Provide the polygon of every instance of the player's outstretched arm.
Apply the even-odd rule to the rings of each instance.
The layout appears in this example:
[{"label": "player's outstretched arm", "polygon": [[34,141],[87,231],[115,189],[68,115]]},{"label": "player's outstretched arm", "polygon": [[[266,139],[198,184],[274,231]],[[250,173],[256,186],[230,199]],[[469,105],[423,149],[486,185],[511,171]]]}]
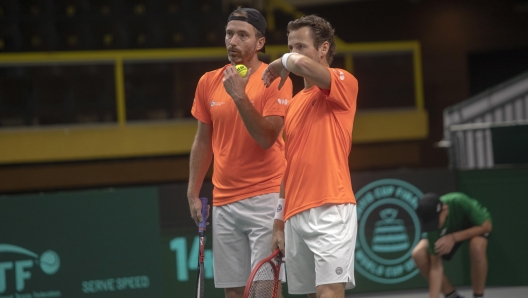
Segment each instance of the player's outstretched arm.
[{"label": "player's outstretched arm", "polygon": [[[330,89],[331,81],[330,74],[327,67],[315,61],[308,57],[298,53],[293,52],[282,55],[284,56],[276,60],[269,64],[262,77],[264,84],[268,87],[276,78],[280,77],[282,83],[285,74],[291,72],[306,79],[306,80],[322,89]],[[280,83],[279,88],[282,86]]]},{"label": "player's outstretched arm", "polygon": [[[203,220],[201,212],[202,205],[200,200],[199,195],[206,173],[210,166],[213,154],[212,147],[212,125],[198,121],[198,129],[191,149],[190,160],[190,168],[187,195],[191,216],[197,225]],[[209,209],[206,216],[209,217]]]},{"label": "player's outstretched arm", "polygon": [[458,242],[473,238],[473,237],[483,235],[492,231],[492,225],[491,221],[487,218],[480,226],[476,226],[463,230],[453,233],[453,235],[457,242]]}]

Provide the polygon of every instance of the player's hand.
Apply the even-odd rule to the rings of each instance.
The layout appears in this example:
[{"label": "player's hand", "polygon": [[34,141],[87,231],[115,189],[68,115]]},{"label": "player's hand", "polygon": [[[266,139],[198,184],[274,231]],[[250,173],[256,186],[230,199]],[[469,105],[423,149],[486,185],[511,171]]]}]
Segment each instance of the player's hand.
[{"label": "player's hand", "polygon": [[243,79],[238,72],[235,66],[227,66],[224,71],[223,85],[227,93],[235,100],[239,100],[246,97],[245,90],[247,84],[252,73],[252,69],[249,68],[246,75]]},{"label": "player's hand", "polygon": [[272,237],[272,241],[271,250],[272,252],[279,248],[283,256],[285,256],[285,246],[284,225],[284,221],[278,220],[274,220],[273,232]]},{"label": "player's hand", "polygon": [[444,255],[449,253],[452,249],[455,243],[453,235],[449,234],[448,234],[438,239],[435,243],[435,252],[439,255]]},{"label": "player's hand", "polygon": [[265,86],[269,87],[274,80],[280,77],[280,79],[281,79],[279,83],[278,88],[280,90],[286,81],[290,73],[290,71],[283,66],[282,62],[282,58],[279,58],[274,61],[268,65],[268,66],[264,71],[262,75],[262,79]]},{"label": "player's hand", "polygon": [[[201,200],[197,197],[188,197],[189,204],[191,216],[195,222],[198,227],[199,223],[205,220],[209,217],[210,206],[208,204],[207,209],[207,218],[204,219],[201,212],[202,208],[202,204]],[[209,225],[209,223],[206,224]]]}]

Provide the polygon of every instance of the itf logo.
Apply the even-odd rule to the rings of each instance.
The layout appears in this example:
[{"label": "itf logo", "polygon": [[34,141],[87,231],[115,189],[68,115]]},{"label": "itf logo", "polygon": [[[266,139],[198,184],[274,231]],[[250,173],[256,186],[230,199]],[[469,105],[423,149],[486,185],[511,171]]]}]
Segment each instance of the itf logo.
[{"label": "itf logo", "polygon": [[[31,279],[31,272],[29,269],[36,265],[45,273],[49,275],[55,274],[59,270],[60,264],[59,256],[53,251],[49,250],[44,252],[40,257],[35,253],[24,248],[9,244],[0,244],[0,253],[20,254],[31,258],[30,259],[4,262],[0,262],[0,294],[6,292],[7,288],[7,280],[9,275],[13,276],[14,275],[16,290],[19,292],[24,290],[25,286],[25,281]],[[13,275],[9,273],[13,269]]]},{"label": "itf logo", "polygon": [[421,191],[412,185],[404,181],[395,179],[384,179],[370,183],[356,193],[358,221],[358,238],[356,243],[355,262],[355,267],[362,275],[371,280],[383,284],[393,284],[403,282],[419,273],[411,257],[412,250],[420,239],[421,229],[419,220],[415,212],[419,199],[422,195]]}]

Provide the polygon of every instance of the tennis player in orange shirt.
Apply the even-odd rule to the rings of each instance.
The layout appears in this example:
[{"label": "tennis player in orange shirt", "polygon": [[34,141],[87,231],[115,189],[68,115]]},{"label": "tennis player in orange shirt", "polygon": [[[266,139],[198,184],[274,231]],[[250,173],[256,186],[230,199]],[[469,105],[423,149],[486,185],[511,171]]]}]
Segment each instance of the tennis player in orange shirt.
[{"label": "tennis player in orange shirt", "polygon": [[[222,68],[205,73],[198,82],[191,114],[198,120],[198,127],[190,157],[190,173],[187,193],[191,216],[197,224],[203,220],[199,195],[203,180],[214,155],[214,169],[212,181],[214,186],[212,204],[214,279],[216,288],[224,288],[226,297],[233,298],[243,297],[244,288],[252,268],[261,260],[268,256],[276,205],[278,201],[280,185],[286,164],[284,156],[284,141],[279,136],[282,130],[284,113],[292,95],[292,82],[288,79],[281,90],[277,88],[278,82],[271,88],[267,88],[262,84],[261,77],[268,64],[259,61],[257,53],[264,50],[265,41],[266,21],[259,11],[249,8],[239,8],[230,14],[226,28],[225,42],[230,63]],[[243,79],[235,68],[235,64],[244,64],[248,69],[248,75]]]},{"label": "tennis player in orange shirt", "polygon": [[347,71],[330,67],[335,52],[334,29],[324,18],[311,15],[290,22],[287,27],[289,52],[271,63],[261,76],[266,87],[273,88],[272,84],[280,78],[279,89],[285,84],[290,72],[304,78],[304,89],[294,96],[286,112],[284,129],[287,165],[282,184],[280,197],[275,218],[272,249],[279,247],[285,254],[289,294],[306,294],[310,297],[343,298],[346,290],[355,287],[354,270],[354,252],[357,228],[356,203],[352,188],[348,160],[350,151],[358,88],[357,79]]}]

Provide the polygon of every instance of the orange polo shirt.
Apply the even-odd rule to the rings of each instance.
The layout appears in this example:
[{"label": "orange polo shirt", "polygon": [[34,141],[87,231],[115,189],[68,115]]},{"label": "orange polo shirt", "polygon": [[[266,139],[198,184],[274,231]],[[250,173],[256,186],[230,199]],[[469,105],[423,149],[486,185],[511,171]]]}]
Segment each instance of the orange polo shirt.
[{"label": "orange polo shirt", "polygon": [[[224,89],[223,82],[223,73],[226,67],[231,65],[227,65],[222,68],[205,73],[199,80],[192,109],[192,115],[202,123],[213,124],[212,143],[214,158],[214,169],[212,181],[214,186],[213,195],[213,206],[220,206],[258,195],[275,192],[279,192],[280,185],[286,164],[284,156],[284,140],[279,136],[273,146],[265,151],[250,135],[241,118],[233,100]],[[292,84],[290,78],[279,91],[277,87],[280,80],[276,80],[269,88],[265,87],[261,79],[262,74],[268,64],[262,63],[260,67],[251,74],[245,90],[248,97],[258,112],[264,116],[284,116],[286,107],[291,99],[292,93]]]},{"label": "orange polo shirt", "polygon": [[316,86],[303,90],[294,96],[287,108],[284,129],[286,145],[285,149],[287,165],[284,177],[285,199],[285,220],[298,213],[329,203],[337,204],[350,203],[356,203],[353,192],[348,163],[348,157],[351,150],[353,123],[356,110],[356,104],[358,85],[356,78],[345,70],[334,68],[329,68],[331,79],[330,90],[323,90]]}]

